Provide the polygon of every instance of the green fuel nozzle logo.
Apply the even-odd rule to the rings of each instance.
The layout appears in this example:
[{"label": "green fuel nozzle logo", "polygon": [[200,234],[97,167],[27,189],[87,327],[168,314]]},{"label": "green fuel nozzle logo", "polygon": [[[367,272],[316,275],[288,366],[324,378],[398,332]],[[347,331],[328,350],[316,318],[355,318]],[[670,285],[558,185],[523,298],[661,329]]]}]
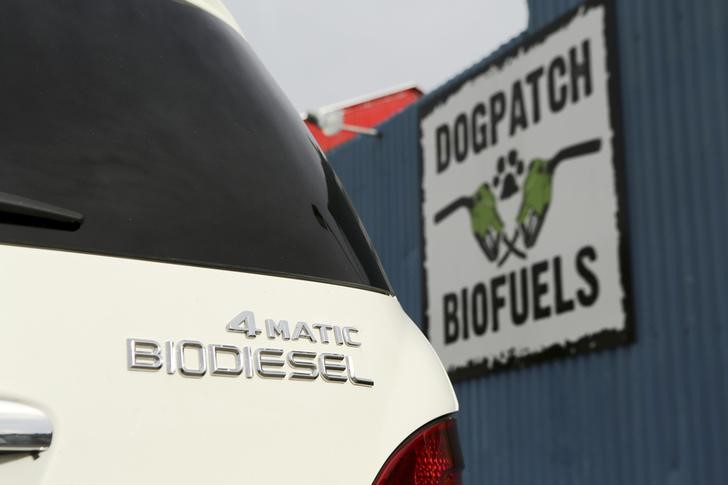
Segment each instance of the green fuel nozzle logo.
[{"label": "green fuel nozzle logo", "polygon": [[[549,159],[537,158],[530,161],[523,188],[519,189],[513,173],[505,173],[506,166],[510,166],[515,173],[520,174],[523,169],[523,162],[519,159],[516,151],[512,149],[507,158],[501,157],[497,163],[498,174],[492,179],[492,186],[487,183],[481,184],[473,195],[460,197],[449,204],[435,214],[434,221],[436,225],[461,208],[469,209],[471,230],[481,249],[489,261],[497,261],[498,266],[503,265],[511,254],[521,258],[526,258],[526,250],[534,246],[537,241],[552,199],[553,178],[557,167],[564,161],[598,152],[601,147],[601,139],[594,139],[564,148]],[[521,204],[515,220],[516,225],[510,237],[498,209],[498,200],[504,200],[516,194],[522,189]],[[501,247],[505,247],[505,252],[501,255]]]}]

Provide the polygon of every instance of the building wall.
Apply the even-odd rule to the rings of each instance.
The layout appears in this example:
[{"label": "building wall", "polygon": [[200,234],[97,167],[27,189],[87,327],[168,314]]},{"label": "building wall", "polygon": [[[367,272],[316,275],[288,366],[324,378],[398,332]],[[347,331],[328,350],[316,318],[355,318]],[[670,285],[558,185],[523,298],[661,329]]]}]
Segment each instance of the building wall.
[{"label": "building wall", "polygon": [[[636,342],[626,347],[564,359],[456,384],[461,407],[459,421],[466,466],[466,483],[481,484],[709,484],[728,483],[728,412],[728,244],[728,96],[723,92],[728,84],[728,3],[722,0],[616,0],[630,241]],[[402,303],[414,320],[421,322],[421,298],[418,134],[416,104],[382,126],[382,139],[360,138],[331,152],[329,156],[359,211]],[[580,2],[572,0],[530,0],[530,31],[537,30]]]}]

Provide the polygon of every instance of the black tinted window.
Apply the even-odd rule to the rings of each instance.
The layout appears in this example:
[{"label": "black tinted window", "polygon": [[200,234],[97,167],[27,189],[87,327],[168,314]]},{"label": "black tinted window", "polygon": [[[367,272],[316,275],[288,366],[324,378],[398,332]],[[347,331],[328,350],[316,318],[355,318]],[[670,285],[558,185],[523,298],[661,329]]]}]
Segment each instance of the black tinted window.
[{"label": "black tinted window", "polygon": [[0,190],[80,212],[86,217],[81,228],[74,232],[0,223],[0,239],[5,242],[310,277],[388,289],[384,275],[357,218],[328,164],[311,142],[305,127],[240,37],[226,24],[186,3],[169,0],[121,0],[65,1],[5,0],[0,5]]}]

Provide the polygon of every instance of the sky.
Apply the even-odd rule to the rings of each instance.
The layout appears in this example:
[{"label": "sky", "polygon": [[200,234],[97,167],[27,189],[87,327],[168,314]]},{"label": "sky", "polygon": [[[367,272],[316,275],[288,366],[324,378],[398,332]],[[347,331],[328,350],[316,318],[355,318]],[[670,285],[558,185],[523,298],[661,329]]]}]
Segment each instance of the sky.
[{"label": "sky", "polygon": [[307,0],[226,0],[226,5],[240,25],[244,34],[258,55],[300,112],[411,82],[427,92],[484,57],[500,45],[526,28],[528,17],[526,0]]}]

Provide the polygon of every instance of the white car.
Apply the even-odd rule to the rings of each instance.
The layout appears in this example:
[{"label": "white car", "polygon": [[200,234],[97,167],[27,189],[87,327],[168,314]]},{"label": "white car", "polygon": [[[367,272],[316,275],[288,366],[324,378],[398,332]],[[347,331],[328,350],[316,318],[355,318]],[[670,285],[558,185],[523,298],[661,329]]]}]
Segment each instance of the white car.
[{"label": "white car", "polygon": [[0,3],[0,360],[0,485],[214,484],[233,483],[318,484],[459,484],[462,465],[453,418],[458,405],[446,372],[424,336],[403,311],[338,180],[290,104],[258,62],[227,11],[217,2],[166,0],[6,0]]}]

